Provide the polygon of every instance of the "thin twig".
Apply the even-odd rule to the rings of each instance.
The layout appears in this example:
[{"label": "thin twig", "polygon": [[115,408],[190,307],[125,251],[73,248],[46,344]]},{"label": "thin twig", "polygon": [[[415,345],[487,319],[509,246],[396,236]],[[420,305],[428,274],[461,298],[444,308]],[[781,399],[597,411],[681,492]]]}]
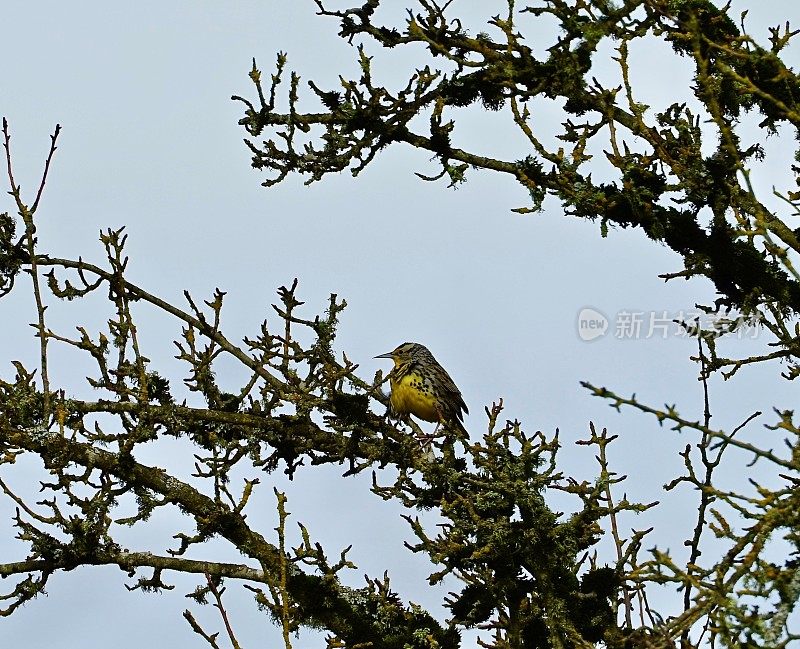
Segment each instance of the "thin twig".
[{"label": "thin twig", "polygon": [[[606,445],[614,438],[608,439],[606,429],[604,429],[598,443],[599,451],[599,461],[601,466],[601,470],[605,485],[605,495],[607,502],[612,534],[617,554],[618,565],[621,571],[623,567],[623,542],[620,537],[617,520],[616,512],[614,508],[611,490],[611,474],[608,469],[608,463],[606,453]],[[625,614],[626,628],[633,629],[632,616],[632,603],[627,586],[623,581],[622,592],[625,609]],[[596,435],[594,424],[590,422],[590,428],[593,435]]]},{"label": "thin twig", "polygon": [[236,638],[231,625],[226,611],[223,605],[221,596],[225,589],[220,590],[215,583],[210,574],[206,571],[205,575],[210,590],[214,597],[216,602],[214,606],[219,610],[225,626],[227,633],[232,644],[233,649],[242,649]]},{"label": "thin twig", "polygon": [[288,561],[285,548],[285,524],[288,514],[285,507],[287,499],[285,494],[275,489],[276,497],[278,501],[279,525],[277,530],[279,535],[280,569],[280,582],[279,587],[281,610],[281,621],[284,643],[286,649],[292,649],[290,634],[290,599],[287,580],[288,576]]},{"label": "thin twig", "polygon": [[193,631],[205,639],[213,649],[220,649],[216,641],[218,633],[210,634],[210,635],[205,632],[189,610],[187,609],[183,612],[183,616],[190,625]]},{"label": "thin twig", "polygon": [[[692,575],[695,571],[696,562],[700,555],[700,542],[702,533],[706,526],[706,512],[714,497],[709,491],[711,484],[713,472],[721,458],[721,452],[715,463],[708,460],[708,448],[712,438],[704,431],[699,447],[703,464],[706,470],[703,483],[700,489],[700,501],[696,523],[692,538],[688,544],[690,548],[690,554],[687,564],[687,574]],[[706,359],[703,349],[703,338],[698,335],[698,351],[701,364],[700,378],[703,386],[704,408],[704,427],[707,431],[710,427],[711,414],[706,366]],[[691,607],[691,580],[687,580],[684,595],[684,611],[688,611]],[[686,628],[681,637],[682,646],[688,646],[689,638],[689,629]]]},{"label": "thin twig", "polygon": [[53,135],[50,136],[51,140],[51,146],[46,161],[41,180],[34,203],[30,210],[32,214],[36,212],[43,193],[52,159],[57,148],[56,143],[61,130],[60,124],[56,124]]},{"label": "thin twig", "polygon": [[22,202],[20,188],[16,183],[14,178],[10,147],[10,134],[7,120],[4,116],[2,124],[7,171],[11,188],[10,192],[14,199],[25,226],[25,237],[30,266],[30,273],[32,280],[38,319],[36,326],[40,343],[40,361],[43,396],[43,418],[44,426],[48,425],[50,414],[50,389],[47,354],[48,335],[45,323],[45,311],[47,307],[43,303],[36,256],[36,229],[34,221],[34,214],[39,204],[46,181],[51,161],[55,152],[57,139],[60,132],[60,125],[56,125],[54,132],[51,136],[51,144],[34,204],[30,209]]}]

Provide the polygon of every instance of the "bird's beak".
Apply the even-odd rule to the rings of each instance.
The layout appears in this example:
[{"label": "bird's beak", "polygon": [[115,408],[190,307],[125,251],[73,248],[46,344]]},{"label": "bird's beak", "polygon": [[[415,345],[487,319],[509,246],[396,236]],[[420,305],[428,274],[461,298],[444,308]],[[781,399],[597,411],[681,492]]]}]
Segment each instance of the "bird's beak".
[{"label": "bird's beak", "polygon": [[390,351],[389,353],[385,353],[377,356],[373,358],[383,358],[392,359],[393,357],[392,353]]}]

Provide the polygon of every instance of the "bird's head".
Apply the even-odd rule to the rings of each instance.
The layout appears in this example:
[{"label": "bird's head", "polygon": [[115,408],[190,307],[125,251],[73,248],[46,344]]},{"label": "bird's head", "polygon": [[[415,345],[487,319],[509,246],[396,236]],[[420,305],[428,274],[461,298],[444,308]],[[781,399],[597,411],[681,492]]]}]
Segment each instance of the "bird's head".
[{"label": "bird's head", "polygon": [[425,353],[429,353],[426,347],[418,343],[407,342],[400,345],[390,352],[376,356],[375,358],[388,358],[393,360],[396,368],[415,360]]}]

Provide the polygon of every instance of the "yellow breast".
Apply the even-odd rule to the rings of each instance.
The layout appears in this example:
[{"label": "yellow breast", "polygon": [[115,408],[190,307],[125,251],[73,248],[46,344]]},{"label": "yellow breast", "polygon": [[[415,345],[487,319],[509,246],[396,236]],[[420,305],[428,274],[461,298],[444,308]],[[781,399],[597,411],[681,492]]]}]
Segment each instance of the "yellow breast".
[{"label": "yellow breast", "polygon": [[411,414],[426,421],[433,422],[439,422],[439,414],[436,408],[436,400],[430,388],[426,386],[418,374],[412,373],[402,376],[399,380],[391,379],[391,403],[394,410],[400,414]]}]

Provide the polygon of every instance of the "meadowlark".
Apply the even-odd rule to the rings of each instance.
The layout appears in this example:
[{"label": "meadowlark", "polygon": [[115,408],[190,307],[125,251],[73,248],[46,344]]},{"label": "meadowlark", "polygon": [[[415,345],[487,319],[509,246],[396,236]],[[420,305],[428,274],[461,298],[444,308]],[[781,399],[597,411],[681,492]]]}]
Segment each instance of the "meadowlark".
[{"label": "meadowlark", "polygon": [[463,413],[468,413],[468,409],[459,390],[450,376],[423,344],[406,342],[400,345],[392,351],[375,357],[388,358],[394,361],[394,367],[389,374],[391,391],[390,400],[393,412],[404,417],[410,414],[429,422],[436,422],[435,435],[441,425],[450,426],[466,438],[470,437],[463,425]]}]

